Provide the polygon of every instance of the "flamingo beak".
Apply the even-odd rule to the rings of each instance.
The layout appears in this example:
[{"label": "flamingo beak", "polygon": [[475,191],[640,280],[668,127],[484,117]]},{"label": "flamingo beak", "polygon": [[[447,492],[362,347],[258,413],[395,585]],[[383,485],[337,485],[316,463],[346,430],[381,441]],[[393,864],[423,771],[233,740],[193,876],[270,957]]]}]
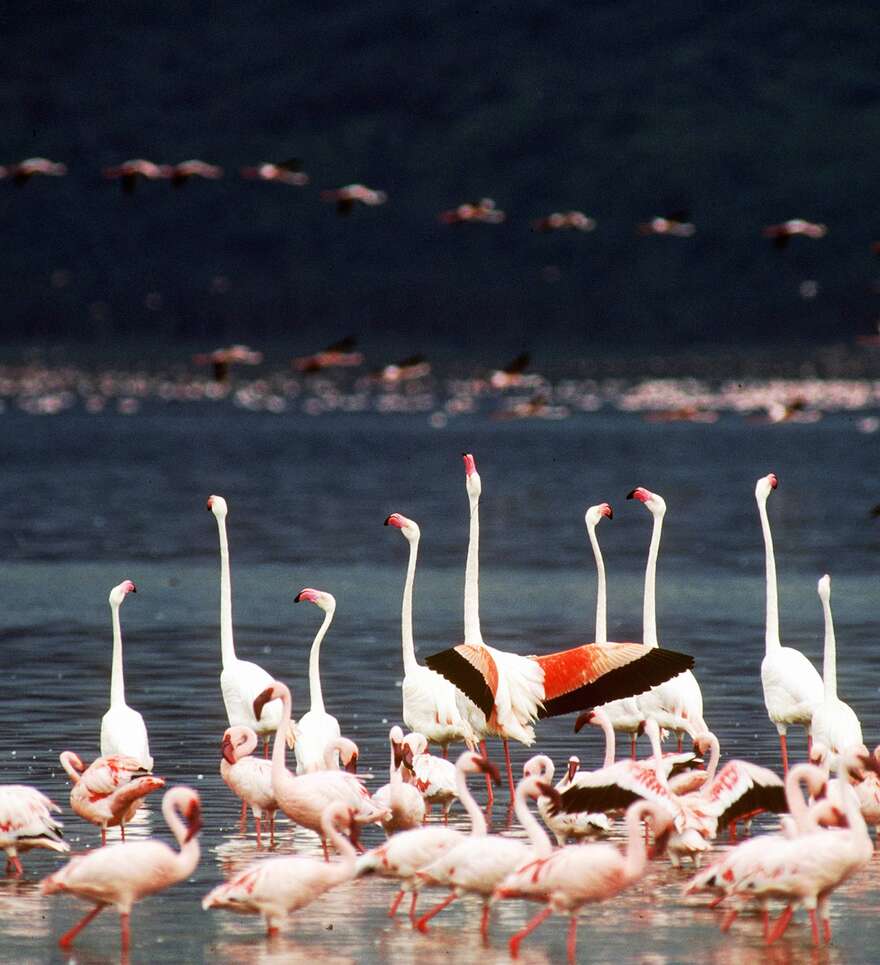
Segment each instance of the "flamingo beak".
[{"label": "flamingo beak", "polygon": [[594,710],[588,710],[579,715],[575,722],[574,729],[574,733],[579,733],[582,728],[593,720],[594,716]]},{"label": "flamingo beak", "polygon": [[260,720],[263,707],[274,698],[274,686],[268,687],[254,699],[253,706],[254,715],[257,720]]},{"label": "flamingo beak", "polygon": [[472,454],[468,453],[462,453],[463,457],[466,474],[468,477],[472,475],[476,472],[475,460]]},{"label": "flamingo beak", "polygon": [[626,498],[629,499],[636,499],[644,503],[648,498],[648,492],[642,487],[637,487],[629,492]]},{"label": "flamingo beak", "polygon": [[579,762],[573,761],[568,761],[567,774],[566,778],[568,782],[572,781],[577,773],[579,768]]},{"label": "flamingo beak", "polygon": [[231,765],[236,764],[235,750],[231,739],[225,735],[221,743],[221,750],[223,758]]},{"label": "flamingo beak", "polygon": [[501,776],[499,768],[491,761],[487,758],[475,756],[475,764],[477,768],[490,776],[494,784],[501,785]]},{"label": "flamingo beak", "polygon": [[408,745],[404,745],[402,755],[402,762],[407,769],[411,771],[414,770],[413,766],[414,758],[412,750]]},{"label": "flamingo beak", "polygon": [[602,510],[603,514],[609,519],[613,519],[613,510],[610,504],[605,503]]},{"label": "flamingo beak", "polygon": [[399,514],[395,513],[388,516],[385,520],[384,525],[388,526],[389,525],[400,529],[403,526],[402,519]]},{"label": "flamingo beak", "polygon": [[206,510],[211,511],[213,506],[213,496],[212,496],[207,499]]},{"label": "flamingo beak", "polygon": [[357,774],[358,754],[354,753],[345,765],[345,770],[350,773]]},{"label": "flamingo beak", "polygon": [[394,763],[395,769],[399,769],[401,765],[405,763],[405,748],[400,742],[394,741],[392,745],[394,757]]},{"label": "flamingo beak", "polygon": [[670,838],[672,829],[671,825],[666,825],[665,829],[659,833],[655,832],[653,845],[648,848],[648,858],[652,860],[662,855],[665,851]]},{"label": "flamingo beak", "polygon": [[184,843],[188,842],[200,831],[203,826],[203,822],[201,816],[201,809],[198,801],[193,801],[189,808],[186,816],[188,828]]}]

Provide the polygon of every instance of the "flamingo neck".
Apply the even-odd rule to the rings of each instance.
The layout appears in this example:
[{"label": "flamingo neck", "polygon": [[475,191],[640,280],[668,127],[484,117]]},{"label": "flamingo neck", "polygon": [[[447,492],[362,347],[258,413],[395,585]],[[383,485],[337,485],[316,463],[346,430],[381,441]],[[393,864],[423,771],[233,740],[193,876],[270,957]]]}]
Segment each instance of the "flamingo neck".
[{"label": "flamingo neck", "polygon": [[826,700],[837,699],[836,653],[836,641],[830,604],[830,600],[822,598],[825,627],[823,671],[824,694]]},{"label": "flamingo neck", "polygon": [[863,837],[868,837],[867,825],[861,812],[861,808],[855,793],[851,786],[846,766],[846,753],[840,752],[837,759],[837,786],[840,799],[839,803],[845,815],[850,833]]},{"label": "flamingo neck", "polygon": [[200,855],[200,848],[197,835],[186,841],[188,830],[178,811],[176,801],[167,794],[162,801],[162,811],[166,822],[178,843],[180,850],[173,854],[172,860],[175,867],[175,880],[182,880],[190,876],[194,871],[198,863]]},{"label": "flamingo neck", "polygon": [[595,529],[595,525],[588,525],[588,533],[594,554],[597,573],[597,587],[595,633],[595,643],[607,643],[607,635],[606,614],[607,610],[606,599],[606,580],[604,564]]},{"label": "flamingo neck", "polygon": [[530,842],[538,857],[543,858],[552,854],[553,846],[548,835],[543,827],[538,823],[529,806],[529,794],[530,790],[528,782],[520,782],[516,790],[514,805],[515,814],[521,825],[526,832]]},{"label": "flamingo neck", "polygon": [[598,711],[594,711],[594,718],[602,729],[605,736],[605,754],[603,767],[609,767],[614,764],[616,756],[616,736],[610,719],[604,712]]},{"label": "flamingo neck", "polygon": [[713,781],[715,777],[720,759],[720,744],[715,734],[709,733],[708,738],[710,745],[710,759],[705,780],[703,786],[704,792],[704,796],[708,796]]},{"label": "flamingo neck", "polygon": [[766,595],[765,646],[766,655],[781,648],[779,630],[778,596],[774,549],[765,499],[758,499],[758,507],[765,547]]},{"label": "flamingo neck", "polygon": [[310,708],[312,712],[322,713],[325,711],[321,686],[319,666],[320,650],[321,644],[333,619],[335,611],[332,607],[326,611],[322,624],[315,637],[310,651],[309,666]]},{"label": "flamingo neck", "polygon": [[456,767],[456,780],[457,794],[471,820],[471,837],[485,836],[487,832],[487,825],[485,817],[467,786],[465,771],[460,767]]},{"label": "flamingo neck", "polygon": [[652,747],[656,776],[659,783],[663,787],[668,791],[668,782],[663,757],[663,753],[660,738],[659,726],[652,719],[646,728]]},{"label": "flamingo neck", "polygon": [[119,611],[119,603],[111,604],[113,640],[113,647],[111,677],[111,707],[125,705],[124,677],[123,668],[122,638]]},{"label": "flamingo neck", "polygon": [[479,611],[479,496],[470,497],[470,520],[469,539],[466,566],[464,602],[464,642],[476,646],[484,645],[481,630]]},{"label": "flamingo neck", "polygon": [[289,730],[292,711],[292,701],[289,689],[285,686],[280,686],[280,698],[282,702],[282,718],[275,735],[272,757],[272,783],[273,789],[278,789],[296,780],[289,772],[286,766],[286,749],[285,736]]},{"label": "flamingo neck", "polygon": [[220,548],[220,628],[222,667],[226,669],[236,662],[233,634],[231,582],[228,543],[225,518],[217,516]]},{"label": "flamingo neck", "polygon": [[643,610],[643,643],[646,647],[655,648],[659,646],[656,627],[656,601],[655,597],[656,577],[656,568],[663,522],[663,514],[654,512],[652,534],[646,568]]},{"label": "flamingo neck", "polygon": [[789,811],[799,833],[803,833],[809,830],[808,807],[805,793],[813,771],[817,770],[814,765],[802,763],[790,768],[785,780],[785,795]]},{"label": "flamingo neck", "polygon": [[60,763],[74,785],[78,783],[81,777],[81,773],[85,769],[81,760],[74,752],[66,751],[61,753],[60,758]]},{"label": "flamingo neck", "polygon": [[653,806],[648,802],[640,802],[630,806],[626,813],[625,822],[627,837],[624,873],[629,881],[635,881],[643,875],[647,866],[647,853],[644,835],[641,831],[641,823],[645,814],[653,812]]},{"label": "flamingo neck", "polygon": [[417,667],[414,645],[413,626],[413,590],[419,543],[419,538],[415,537],[409,541],[409,557],[402,602],[401,613],[402,652],[405,675],[413,672]]},{"label": "flamingo neck", "polygon": [[342,862],[334,862],[326,870],[340,882],[347,880],[354,875],[357,857],[357,852],[349,839],[339,831],[336,825],[336,820],[340,815],[338,808],[322,815],[321,825],[324,836],[329,839],[342,858]]}]

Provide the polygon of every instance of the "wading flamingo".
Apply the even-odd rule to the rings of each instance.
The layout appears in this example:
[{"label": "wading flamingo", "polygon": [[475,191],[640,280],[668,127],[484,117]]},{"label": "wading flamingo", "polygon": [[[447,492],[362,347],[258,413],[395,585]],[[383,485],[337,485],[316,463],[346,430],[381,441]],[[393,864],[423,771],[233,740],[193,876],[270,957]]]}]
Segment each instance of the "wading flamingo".
[{"label": "wading flamingo", "polygon": [[766,586],[766,608],[765,653],[761,666],[761,676],[765,704],[769,718],[776,726],[779,735],[784,773],[788,771],[787,730],[790,725],[796,724],[809,729],[814,709],[822,702],[824,691],[822,679],[810,661],[797,649],[782,646],[780,639],[777,584],[775,557],[766,504],[769,494],[779,484],[775,474],[770,473],[757,481],[755,493],[765,546]]},{"label": "wading flamingo", "polygon": [[182,785],[165,792],[161,810],[181,850],[176,851],[163,842],[153,840],[113,844],[73,857],[63,868],[41,881],[41,894],[69,893],[94,903],[95,907],[58,940],[62,949],[69,948],[74,939],[102,910],[113,904],[120,915],[122,952],[127,952],[130,945],[130,914],[134,902],[188,878],[197,866],[200,852],[197,835],[202,825],[200,799],[196,791]]},{"label": "wading flamingo", "polygon": [[121,605],[128,593],[136,592],[135,584],[128,579],[111,589],[109,600],[112,620],[113,646],[110,707],[102,718],[100,744],[102,757],[119,756],[134,758],[148,771],[152,769],[153,759],[150,753],[147,731],[142,715],[126,704],[124,682],[122,640],[119,611]]},{"label": "wading flamingo", "polygon": [[389,783],[381,787],[373,796],[375,800],[387,808],[389,813],[382,821],[383,828],[389,837],[394,833],[421,826],[425,819],[426,811],[425,799],[416,786],[405,782],[401,773],[404,760],[404,736],[401,728],[395,724],[388,733],[391,750],[391,758],[389,772]]},{"label": "wading flamingo", "polygon": [[436,804],[441,807],[445,821],[452,804],[456,797],[459,784],[455,766],[448,760],[430,754],[427,750],[428,742],[424,735],[414,732],[404,736],[403,747],[403,775],[422,795],[429,808]]},{"label": "wading flamingo", "polygon": [[0,848],[6,855],[6,874],[22,875],[23,869],[18,854],[36,848],[43,848],[65,853],[71,848],[63,839],[62,824],[53,817],[51,812],[60,812],[60,808],[47,797],[34,788],[26,785],[0,785]]},{"label": "wading flamingo", "polygon": [[[541,793],[537,800],[538,811],[547,828],[553,833],[559,846],[564,846],[570,839],[579,840],[600,837],[610,832],[611,824],[607,815],[602,813],[575,812],[570,814],[565,812],[550,814],[551,798]],[[549,785],[552,784],[555,769],[552,759],[545,755],[539,754],[528,760],[523,766],[523,774],[525,778],[534,777]],[[574,777],[578,772],[580,761],[576,756],[570,756],[564,777],[555,785],[555,790],[560,794],[569,787]]]},{"label": "wading flamingo", "polygon": [[270,848],[275,846],[275,813],[277,805],[272,787],[271,763],[252,755],[258,744],[257,734],[247,726],[236,726],[225,729],[221,745],[220,773],[224,781],[230,789],[245,805],[250,806],[254,814],[258,848],[261,847],[261,822],[264,811],[268,816],[270,832]]}]

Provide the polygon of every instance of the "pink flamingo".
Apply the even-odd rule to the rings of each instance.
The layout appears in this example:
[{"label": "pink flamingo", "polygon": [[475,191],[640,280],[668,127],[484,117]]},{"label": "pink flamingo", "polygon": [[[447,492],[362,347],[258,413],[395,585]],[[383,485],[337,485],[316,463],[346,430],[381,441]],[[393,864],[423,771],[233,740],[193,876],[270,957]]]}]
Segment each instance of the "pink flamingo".
[{"label": "pink flamingo", "polygon": [[307,856],[279,856],[253,863],[207,894],[202,902],[203,909],[223,908],[240,913],[263,914],[269,938],[279,933],[279,922],[290,913],[304,907],[329,890],[354,878],[357,856],[354,846],[340,831],[347,830],[356,841],[357,822],[353,811],[339,801],[327,805],[322,816],[321,831],[323,840],[329,838],[342,857],[342,861],[330,863]]},{"label": "pink flamingo", "polygon": [[164,164],[160,165],[144,159],[134,159],[123,162],[119,165],[108,167],[103,170],[103,176],[108,179],[119,179],[124,193],[134,193],[138,177],[147,180],[167,179],[171,177],[172,167]]},{"label": "pink flamingo", "polygon": [[20,876],[24,872],[18,854],[34,848],[44,848],[64,853],[69,852],[70,847],[63,839],[61,822],[54,819],[51,812],[60,812],[60,808],[35,788],[25,785],[2,785],[0,789],[0,847],[7,855],[6,870]]},{"label": "pink flamingo", "polygon": [[28,182],[34,175],[49,176],[65,176],[68,170],[64,163],[51,161],[45,158],[36,157],[26,159],[10,165],[0,167],[0,178],[11,177],[17,185],[22,186]]},{"label": "pink flamingo", "polygon": [[799,235],[813,239],[822,239],[827,233],[827,228],[825,224],[811,222],[800,218],[794,218],[781,223],[767,226],[762,230],[763,236],[771,239],[776,247],[781,249],[785,247],[793,236]]},{"label": "pink flamingo", "polygon": [[119,825],[122,839],[125,842],[125,824],[130,821],[148,794],[165,786],[164,778],[155,777],[136,759],[119,755],[110,755],[97,758],[86,768],[79,756],[70,750],[61,753],[60,762],[73,783],[70,796],[70,804],[73,811],[87,821],[101,827],[101,844],[106,845],[106,828]]},{"label": "pink flamingo", "polygon": [[264,162],[254,166],[241,168],[241,176],[248,179],[255,179],[296,186],[303,186],[309,182],[309,175],[302,170],[302,161],[296,157],[285,161],[276,163]]},{"label": "pink flamingo", "polygon": [[212,180],[223,178],[223,168],[197,159],[191,159],[171,166],[170,175],[173,187],[179,187],[185,184],[194,177]]},{"label": "pink flamingo", "polygon": [[425,799],[417,787],[404,781],[401,771],[404,761],[404,736],[401,728],[396,724],[389,732],[389,740],[391,748],[391,757],[389,773],[389,783],[381,787],[374,795],[375,800],[389,809],[389,815],[382,820],[382,825],[389,838],[393,833],[421,826],[425,819],[426,812]]},{"label": "pink flamingo", "polygon": [[261,820],[264,812],[268,815],[270,832],[270,848],[275,846],[275,812],[278,807],[272,787],[271,763],[252,755],[258,744],[258,737],[251,728],[244,726],[234,726],[225,730],[221,744],[222,758],[220,764],[220,773],[227,786],[246,804],[250,806],[254,814],[258,848],[261,847]]},{"label": "pink flamingo", "polygon": [[[253,703],[253,715],[259,720],[264,706],[271,700],[280,699],[282,706],[282,719],[276,734],[272,757],[272,787],[279,808],[295,822],[321,835],[323,813],[327,805],[340,800],[354,811],[354,819],[359,824],[379,823],[388,811],[373,799],[363,784],[353,775],[344,771],[327,770],[294,776],[285,765],[285,736],[290,725],[292,704],[290,691],[282,682],[275,681],[256,697]],[[321,836],[325,859],[329,861],[326,840]]]},{"label": "pink flamingo", "polygon": [[371,207],[384,204],[387,200],[387,194],[383,191],[369,188],[359,183],[353,183],[339,188],[324,190],[320,193],[322,200],[335,203],[337,214],[344,215],[349,214],[356,203]]},{"label": "pink flamingo", "polygon": [[[600,812],[550,813],[551,798],[543,794],[537,799],[537,808],[545,824],[554,835],[559,846],[564,846],[569,839],[580,840],[586,838],[594,838],[609,833],[611,829],[610,821],[607,815]],[[524,777],[535,777],[547,784],[552,784],[555,768],[552,760],[546,755],[535,755],[524,764],[523,771]],[[555,786],[555,790],[560,793],[567,789],[578,772],[580,762],[578,757],[572,755],[568,761],[565,775]]]},{"label": "pink flamingo", "polygon": [[111,844],[73,858],[61,869],[43,880],[40,887],[41,894],[69,893],[94,903],[95,907],[58,940],[62,949],[69,948],[75,937],[103,910],[110,905],[115,906],[120,916],[122,953],[128,952],[130,945],[130,914],[134,902],[188,878],[194,871],[198,863],[200,852],[197,835],[202,825],[200,797],[196,791],[183,785],[165,792],[162,804],[163,815],[180,847],[178,852],[163,842],[152,840],[123,844]]},{"label": "pink flamingo", "polygon": [[422,795],[429,808],[436,804],[441,807],[445,822],[451,806],[457,795],[459,785],[455,765],[443,758],[432,755],[427,751],[428,743],[426,736],[416,731],[405,736],[403,743],[404,778],[410,782]]}]

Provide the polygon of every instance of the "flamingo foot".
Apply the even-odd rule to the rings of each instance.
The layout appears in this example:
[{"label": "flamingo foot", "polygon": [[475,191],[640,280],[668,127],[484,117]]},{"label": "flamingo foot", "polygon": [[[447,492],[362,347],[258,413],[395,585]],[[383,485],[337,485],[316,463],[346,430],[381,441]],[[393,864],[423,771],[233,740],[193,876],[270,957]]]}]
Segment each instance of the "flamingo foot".
[{"label": "flamingo foot", "polygon": [[59,940],[59,946],[63,949],[69,948],[76,936],[107,906],[100,904],[95,907],[90,911],[75,925],[67,932],[63,934]]},{"label": "flamingo foot", "polygon": [[405,893],[403,890],[399,890],[397,894],[393,900],[388,912],[388,917],[394,917],[396,914],[400,904],[404,897]]},{"label": "flamingo foot", "polygon": [[523,939],[536,929],[544,920],[552,914],[552,908],[547,906],[535,915],[525,927],[510,938],[509,945],[509,951],[512,959],[518,958],[519,946]]},{"label": "flamingo foot", "polygon": [[772,944],[782,936],[787,928],[793,914],[793,910],[792,906],[788,906],[779,917],[773,927],[768,933],[766,941],[768,945]]},{"label": "flamingo foot", "polygon": [[424,933],[428,931],[428,927],[427,922],[454,901],[456,897],[455,892],[451,892],[447,897],[437,904],[414,923],[413,927]]}]

